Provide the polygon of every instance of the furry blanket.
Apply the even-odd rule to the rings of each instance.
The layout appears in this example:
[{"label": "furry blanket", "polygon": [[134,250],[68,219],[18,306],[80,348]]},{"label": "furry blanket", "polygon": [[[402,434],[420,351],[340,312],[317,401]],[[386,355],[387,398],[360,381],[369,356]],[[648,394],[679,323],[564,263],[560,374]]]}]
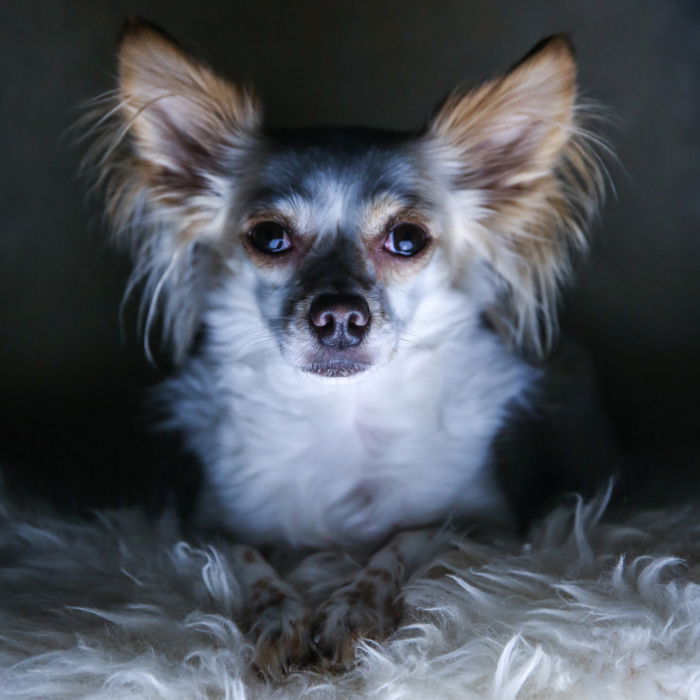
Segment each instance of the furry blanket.
[{"label": "furry blanket", "polygon": [[651,512],[601,523],[605,499],[556,510],[524,542],[463,542],[427,576],[414,580],[407,594],[407,615],[402,629],[384,645],[362,645],[358,666],[339,677],[306,671],[292,674],[281,684],[267,684],[250,669],[251,648],[235,624],[238,603],[235,573],[228,564],[226,543],[195,545],[182,541],[174,520],[164,516],[156,525],[134,511],[101,514],[91,522],[14,512],[5,505],[0,543],[0,696],[4,698],[274,698],[307,696],[311,698],[371,697],[388,698],[700,698],[700,519],[690,511]]}]

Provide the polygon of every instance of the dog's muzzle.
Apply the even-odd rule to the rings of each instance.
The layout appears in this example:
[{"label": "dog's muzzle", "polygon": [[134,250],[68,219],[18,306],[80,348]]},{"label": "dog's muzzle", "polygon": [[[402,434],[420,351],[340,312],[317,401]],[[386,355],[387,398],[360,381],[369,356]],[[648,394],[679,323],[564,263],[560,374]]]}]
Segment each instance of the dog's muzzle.
[{"label": "dog's muzzle", "polygon": [[313,299],[308,314],[308,324],[311,336],[316,340],[316,349],[312,353],[304,367],[305,371],[328,377],[345,377],[355,375],[368,369],[372,364],[366,352],[361,346],[367,335],[371,324],[371,315],[368,304],[362,296],[355,294],[322,294]]}]

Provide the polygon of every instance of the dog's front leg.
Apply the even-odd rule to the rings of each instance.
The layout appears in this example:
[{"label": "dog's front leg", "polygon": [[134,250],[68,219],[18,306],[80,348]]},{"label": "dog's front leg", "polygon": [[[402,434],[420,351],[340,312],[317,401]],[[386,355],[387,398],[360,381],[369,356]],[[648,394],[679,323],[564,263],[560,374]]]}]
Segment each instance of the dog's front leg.
[{"label": "dog's front leg", "polygon": [[437,532],[434,528],[399,532],[387,544],[372,555],[365,566],[356,573],[349,582],[333,592],[317,610],[312,627],[314,643],[323,659],[335,667],[348,667],[354,662],[356,641],[360,638],[382,641],[399,625],[402,614],[402,589],[409,577],[435,553],[438,541]]},{"label": "dog's front leg", "polygon": [[245,612],[243,623],[255,643],[255,663],[263,673],[273,676],[280,675],[301,662],[308,653],[309,635],[309,612],[303,599],[291,585],[282,580],[275,570],[255,548],[238,544],[232,554],[237,577],[244,592],[245,602]]}]

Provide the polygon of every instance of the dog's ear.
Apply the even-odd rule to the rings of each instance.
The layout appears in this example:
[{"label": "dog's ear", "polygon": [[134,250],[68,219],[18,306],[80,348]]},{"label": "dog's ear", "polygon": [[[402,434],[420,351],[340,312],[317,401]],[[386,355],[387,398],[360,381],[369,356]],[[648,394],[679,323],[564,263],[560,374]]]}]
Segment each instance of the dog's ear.
[{"label": "dog's ear", "polygon": [[598,160],[590,148],[579,120],[580,106],[577,102],[576,67],[570,43],[561,35],[541,42],[509,72],[466,93],[455,93],[442,105],[427,129],[426,138],[433,161],[447,179],[447,185],[453,193],[469,193],[470,215],[478,220],[466,234],[507,284],[508,327],[515,342],[540,354],[550,346],[556,327],[556,294],[560,282],[569,274],[571,252],[585,246],[585,227],[598,202],[602,180]]},{"label": "dog's ear", "polygon": [[565,38],[558,36],[541,43],[508,73],[465,94],[455,93],[442,105],[431,124],[431,133],[454,150],[460,161],[457,165],[458,175],[464,184],[481,188],[490,193],[492,199],[505,196],[550,174],[572,132],[576,93],[576,67],[569,43]]},{"label": "dog's ear", "polygon": [[183,359],[198,329],[203,291],[199,269],[214,260],[212,249],[221,239],[237,186],[259,141],[260,111],[253,97],[244,89],[224,79],[189,54],[157,28],[140,20],[127,21],[118,50],[118,85],[113,97],[97,109],[97,128],[103,132],[87,158],[95,160],[106,185],[107,207],[116,235],[130,245],[136,263],[129,290],[143,282],[142,306],[147,354],[150,327],[158,309],[161,313],[163,336],[171,341],[176,362]]},{"label": "dog's ear", "polygon": [[118,87],[120,108],[125,124],[132,136],[137,154],[142,160],[148,179],[161,180],[171,187],[180,184],[194,189],[207,185],[201,179],[216,173],[246,141],[259,125],[259,110],[252,96],[242,88],[220,77],[204,64],[190,56],[165,34],[154,26],[139,20],[128,20],[123,31],[118,54]]}]

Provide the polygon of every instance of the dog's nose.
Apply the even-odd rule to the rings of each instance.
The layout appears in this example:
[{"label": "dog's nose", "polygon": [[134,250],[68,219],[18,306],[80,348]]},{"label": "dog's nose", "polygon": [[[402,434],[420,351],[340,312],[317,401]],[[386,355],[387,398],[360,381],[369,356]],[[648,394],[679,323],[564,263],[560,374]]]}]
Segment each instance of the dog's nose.
[{"label": "dog's nose", "polygon": [[332,348],[341,349],[359,345],[368,331],[371,317],[369,308],[364,298],[358,295],[336,295],[328,294],[319,296],[312,302],[309,314],[309,320],[311,328],[322,345]]}]

